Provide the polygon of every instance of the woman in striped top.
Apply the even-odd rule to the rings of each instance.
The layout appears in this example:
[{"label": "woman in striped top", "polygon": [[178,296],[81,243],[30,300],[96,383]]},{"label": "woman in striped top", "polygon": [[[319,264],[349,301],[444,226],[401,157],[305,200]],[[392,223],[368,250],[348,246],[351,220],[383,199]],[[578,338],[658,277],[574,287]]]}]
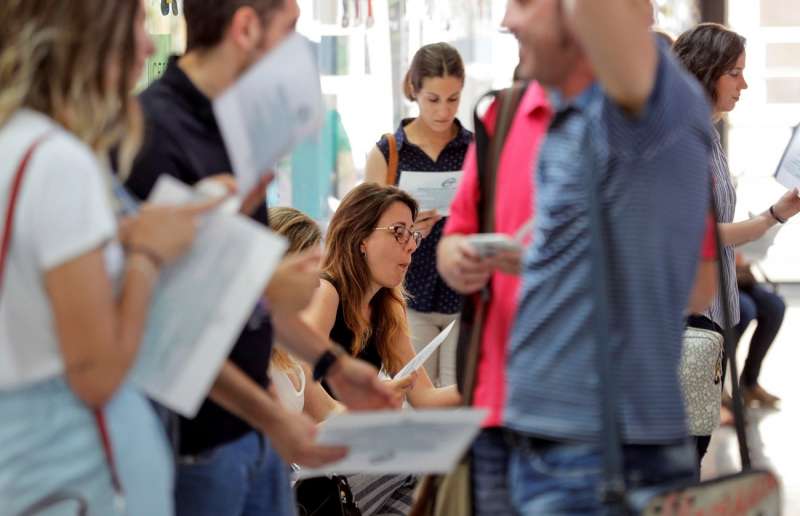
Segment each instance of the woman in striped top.
[{"label": "woman in striped top", "polygon": [[[704,314],[693,314],[689,319],[689,325],[721,332],[723,327],[735,326],[739,319],[739,296],[736,281],[734,247],[760,238],[771,227],[778,223],[782,224],[800,211],[800,199],[796,188],[786,193],[764,212],[746,221],[733,222],[736,202],[736,191],[730,174],[726,155],[717,132],[715,131],[710,167],[713,184],[713,194],[719,231],[724,249],[721,259],[721,267],[727,279],[727,287],[724,292],[718,291],[709,309]],[[674,45],[674,51],[687,69],[697,78],[712,102],[713,122],[719,122],[726,113],[733,110],[740,97],[741,92],[749,86],[743,77],[746,59],[744,37],[720,25],[712,23],[703,23],[681,35]],[[710,436],[699,437],[698,451],[701,459],[707,448]],[[730,319],[723,316],[723,310],[726,304],[731,308]],[[759,385],[753,385],[752,390],[763,390]]]}]

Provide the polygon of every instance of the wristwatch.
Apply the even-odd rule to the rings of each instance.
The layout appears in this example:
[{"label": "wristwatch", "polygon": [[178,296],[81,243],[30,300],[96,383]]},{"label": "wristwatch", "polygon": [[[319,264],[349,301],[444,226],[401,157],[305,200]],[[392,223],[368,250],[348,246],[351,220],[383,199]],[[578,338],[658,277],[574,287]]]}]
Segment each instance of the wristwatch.
[{"label": "wristwatch", "polygon": [[323,353],[316,362],[313,369],[313,381],[318,382],[327,376],[334,364],[338,361],[339,357],[345,353],[345,350],[339,346],[334,345]]}]

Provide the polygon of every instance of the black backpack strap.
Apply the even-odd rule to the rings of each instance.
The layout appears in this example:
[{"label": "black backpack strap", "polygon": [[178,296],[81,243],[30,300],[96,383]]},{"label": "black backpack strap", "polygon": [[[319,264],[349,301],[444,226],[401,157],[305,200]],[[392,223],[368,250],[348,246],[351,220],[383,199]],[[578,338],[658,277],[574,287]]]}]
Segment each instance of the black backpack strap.
[{"label": "black backpack strap", "polygon": [[[478,187],[479,191],[477,212],[480,233],[494,232],[495,201],[496,197],[496,176],[506,137],[510,129],[520,102],[528,85],[521,84],[505,90],[488,92],[479,100],[473,113]],[[465,297],[461,320],[456,358],[457,384],[465,405],[471,405],[477,372],[483,323],[490,295],[490,283],[480,293]],[[493,98],[496,103],[497,118],[493,137],[489,137],[489,132],[478,112],[478,108],[484,100]]]}]

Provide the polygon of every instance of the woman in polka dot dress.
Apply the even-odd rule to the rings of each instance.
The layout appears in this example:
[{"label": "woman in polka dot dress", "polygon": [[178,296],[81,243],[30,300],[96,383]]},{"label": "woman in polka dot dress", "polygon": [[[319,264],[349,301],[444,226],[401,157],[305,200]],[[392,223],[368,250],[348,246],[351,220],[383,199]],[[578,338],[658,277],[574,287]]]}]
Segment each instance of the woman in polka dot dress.
[{"label": "woman in polka dot dress", "polygon": [[[396,176],[393,183],[398,183],[403,171],[438,173],[460,171],[473,134],[456,119],[465,77],[463,61],[457,50],[449,44],[439,43],[421,47],[415,55],[404,81],[404,93],[409,100],[419,105],[419,118],[403,120],[394,135],[398,158]],[[408,319],[413,343],[417,353],[451,322],[458,319],[463,299],[445,284],[436,269],[436,250],[446,220],[434,210],[420,212],[415,222],[415,229],[421,231],[425,237],[414,256],[406,278],[406,289],[409,294]],[[458,328],[458,323],[434,356],[427,361],[425,368],[436,386],[455,384],[455,357]],[[384,135],[369,155],[366,170],[366,180],[386,184],[389,180],[390,142]]]}]

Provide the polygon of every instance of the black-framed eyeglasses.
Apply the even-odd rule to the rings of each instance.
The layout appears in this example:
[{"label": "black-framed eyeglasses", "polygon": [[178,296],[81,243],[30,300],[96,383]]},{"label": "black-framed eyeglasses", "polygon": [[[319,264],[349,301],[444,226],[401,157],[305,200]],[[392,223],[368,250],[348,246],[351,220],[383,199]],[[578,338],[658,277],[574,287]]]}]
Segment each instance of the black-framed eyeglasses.
[{"label": "black-framed eyeglasses", "polygon": [[399,244],[404,245],[408,243],[411,238],[413,238],[416,244],[419,245],[423,237],[421,232],[408,229],[404,224],[394,224],[387,226],[373,228],[376,230],[385,230],[391,233]]}]

